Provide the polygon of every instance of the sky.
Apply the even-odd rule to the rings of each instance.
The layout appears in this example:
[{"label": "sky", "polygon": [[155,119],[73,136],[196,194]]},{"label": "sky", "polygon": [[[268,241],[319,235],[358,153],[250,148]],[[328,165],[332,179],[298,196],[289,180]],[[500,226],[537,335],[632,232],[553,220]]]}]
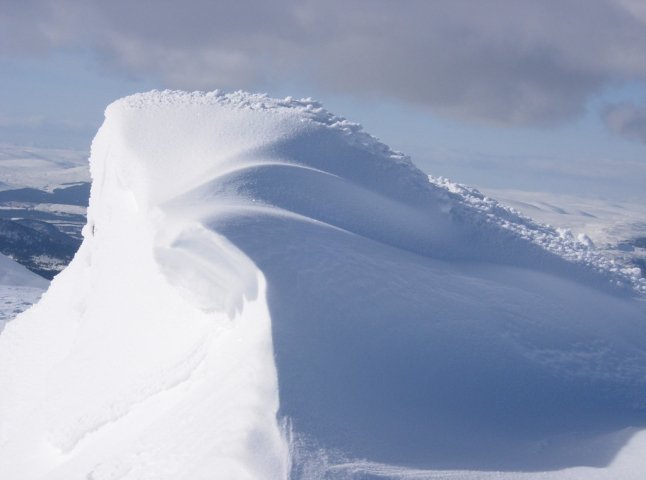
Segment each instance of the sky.
[{"label": "sky", "polygon": [[275,96],[314,97],[330,110],[357,122],[389,145],[410,155],[422,170],[477,187],[565,193],[612,199],[646,201],[646,3],[641,0],[432,0],[342,0],[241,0],[127,1],[55,0],[0,0],[0,143],[88,150],[106,105],[120,96],[151,89],[252,90]]}]

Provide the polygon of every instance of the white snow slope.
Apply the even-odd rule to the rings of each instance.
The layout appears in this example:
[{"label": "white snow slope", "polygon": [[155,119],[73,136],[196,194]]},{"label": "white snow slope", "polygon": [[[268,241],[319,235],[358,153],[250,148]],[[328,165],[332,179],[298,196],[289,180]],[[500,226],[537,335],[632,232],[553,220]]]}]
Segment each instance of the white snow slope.
[{"label": "white snow slope", "polygon": [[646,421],[646,306],[643,282],[633,270],[609,263],[572,238],[532,222],[445,181],[431,181],[406,158],[309,100],[275,100],[255,94],[153,92],[120,99],[107,108],[105,121],[93,143],[91,156],[92,192],[83,245],[70,266],[55,278],[41,302],[6,325],[0,340],[0,470],[9,480],[224,479],[530,478],[643,478]]},{"label": "white snow slope", "polygon": [[35,274],[5,255],[0,254],[0,333],[4,326],[5,322],[11,319],[36,302],[46,288],[49,282],[40,276]]},{"label": "white snow slope", "polygon": [[41,289],[46,288],[49,282],[45,279],[35,274],[5,255],[0,254],[0,285],[8,285],[23,287],[31,287]]}]

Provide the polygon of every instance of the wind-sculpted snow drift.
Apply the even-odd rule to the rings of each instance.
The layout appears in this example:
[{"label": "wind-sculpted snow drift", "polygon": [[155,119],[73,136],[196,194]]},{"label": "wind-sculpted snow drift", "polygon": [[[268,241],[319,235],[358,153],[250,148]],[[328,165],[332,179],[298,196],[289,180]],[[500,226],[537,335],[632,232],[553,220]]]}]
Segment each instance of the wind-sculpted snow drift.
[{"label": "wind-sculpted snow drift", "polygon": [[91,146],[92,193],[82,248],[37,305],[6,325],[0,345],[0,473],[13,480],[240,479],[490,478],[635,478],[646,465],[635,453],[646,446],[641,428],[646,422],[646,305],[640,296],[645,286],[634,271],[608,264],[583,244],[493,204],[479,194],[440,180],[431,182],[410,161],[310,100],[276,100],[252,94],[152,92],[121,99],[108,107],[105,121]]}]

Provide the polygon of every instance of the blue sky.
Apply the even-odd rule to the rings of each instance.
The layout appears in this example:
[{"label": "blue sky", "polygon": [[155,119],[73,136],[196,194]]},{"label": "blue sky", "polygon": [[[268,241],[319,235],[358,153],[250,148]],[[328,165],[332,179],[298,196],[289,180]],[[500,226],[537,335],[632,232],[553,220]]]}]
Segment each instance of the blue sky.
[{"label": "blue sky", "polygon": [[257,90],[277,96],[311,96],[323,102],[328,109],[364,125],[368,131],[395,148],[410,154],[419,166],[430,173],[481,187],[546,191],[622,199],[646,199],[646,25],[646,9],[631,0],[607,0],[540,2],[497,0],[486,4],[468,0],[428,2],[410,1],[399,7],[385,0],[365,3],[277,1],[271,5],[251,0],[240,2],[157,2],[152,10],[143,1],[134,8],[126,2],[32,1],[12,3],[0,19],[0,141],[6,143],[87,150],[107,104],[122,95],[154,88]]}]

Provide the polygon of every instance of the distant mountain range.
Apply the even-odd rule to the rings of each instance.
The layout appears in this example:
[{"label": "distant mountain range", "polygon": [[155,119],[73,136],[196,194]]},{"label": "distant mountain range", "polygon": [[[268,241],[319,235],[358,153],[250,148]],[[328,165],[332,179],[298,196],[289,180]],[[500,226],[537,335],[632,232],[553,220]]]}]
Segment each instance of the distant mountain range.
[{"label": "distant mountain range", "polygon": [[0,173],[2,177],[0,184],[0,252],[23,265],[33,272],[50,280],[70,262],[81,243],[81,230],[86,221],[86,208],[88,203],[90,184],[85,152],[25,148],[2,145],[0,149]]}]

